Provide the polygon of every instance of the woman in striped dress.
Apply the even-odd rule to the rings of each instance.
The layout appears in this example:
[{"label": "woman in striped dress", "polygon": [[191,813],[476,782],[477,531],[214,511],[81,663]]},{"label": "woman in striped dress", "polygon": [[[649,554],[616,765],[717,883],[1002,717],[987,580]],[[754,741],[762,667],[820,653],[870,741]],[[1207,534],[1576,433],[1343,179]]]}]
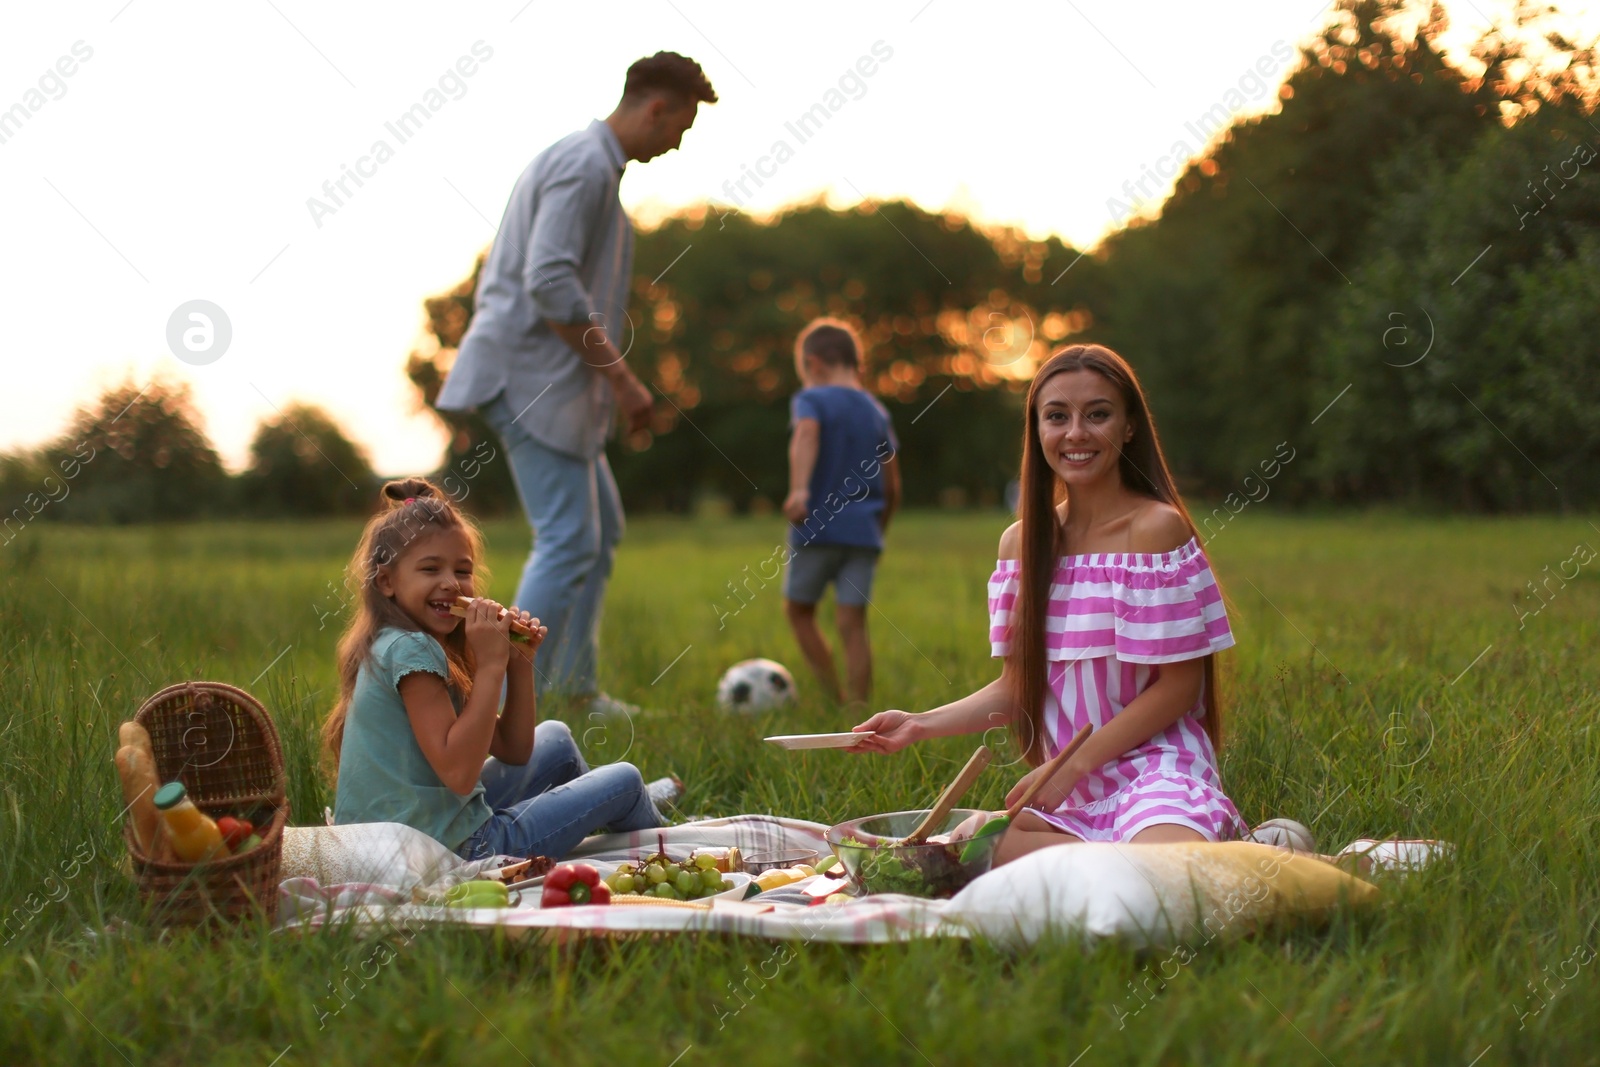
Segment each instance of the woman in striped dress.
[{"label": "woman in striped dress", "polygon": [[921,738],[983,732],[1001,725],[1010,726],[1034,769],[1012,788],[1008,804],[1042,772],[1042,765],[1086,724],[1095,727],[1087,742],[1051,777],[1007,832],[996,857],[1000,863],[1049,845],[1078,841],[1149,842],[1212,841],[1240,836],[1246,829],[1222,787],[1216,764],[1221,721],[1213,657],[1234,643],[1219,590],[1166,463],[1143,392],[1131,367],[1119,355],[1099,345],[1073,345],[1057,353],[1039,369],[1029,390],[1021,470],[1020,520],[1001,535],[998,564],[989,584],[991,652],[1004,663],[999,678],[967,697],[924,713],[881,711],[855,728],[876,734],[860,748],[891,753]]}]

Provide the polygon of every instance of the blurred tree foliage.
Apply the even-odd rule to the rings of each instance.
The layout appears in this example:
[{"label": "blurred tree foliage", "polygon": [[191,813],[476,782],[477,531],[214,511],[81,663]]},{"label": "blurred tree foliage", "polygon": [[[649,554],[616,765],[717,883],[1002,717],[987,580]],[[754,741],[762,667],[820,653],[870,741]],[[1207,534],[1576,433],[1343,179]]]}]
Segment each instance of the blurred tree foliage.
[{"label": "blurred tree foliage", "polygon": [[14,540],[33,520],[71,520],[102,523],[148,523],[243,514],[298,517],[362,512],[375,504],[377,481],[365,456],[322,410],[298,403],[260,427],[252,445],[252,466],[237,478],[229,476],[205,434],[187,386],[157,377],[144,387],[129,382],[106,390],[94,403],[77,411],[64,435],[40,449],[0,456],[0,543]]},{"label": "blurred tree foliage", "polygon": [[1279,112],[1236,124],[1180,177],[1159,218],[1113,234],[1102,247],[1109,303],[1095,306],[1103,339],[1129,356],[1150,386],[1174,462],[1190,481],[1217,495],[1233,490],[1283,440],[1311,458],[1277,487],[1292,498],[1344,501],[1389,500],[1491,509],[1578,505],[1600,501],[1600,371],[1594,358],[1600,323],[1595,252],[1600,235],[1600,167],[1577,163],[1596,149],[1594,55],[1553,31],[1543,8],[1520,3],[1510,22],[1479,39],[1468,71],[1446,64],[1436,43],[1447,26],[1442,8],[1390,0],[1345,0],[1281,88]]},{"label": "blurred tree foliage", "polygon": [[[816,203],[795,208],[768,222],[698,208],[638,236],[632,307],[615,340],[659,398],[652,428],[612,448],[612,464],[625,500],[634,508],[687,510],[702,493],[726,498],[738,509],[775,507],[787,488],[788,402],[798,385],[792,354],[795,335],[811,318],[826,314],[849,320],[860,330],[868,349],[866,380],[891,411],[901,443],[907,502],[997,503],[1015,469],[1021,394],[1035,364],[1054,344],[1088,329],[1094,321],[1087,309],[1097,272],[1092,259],[1063,275],[1079,255],[1056,239],[1033,241],[1014,231],[981,232],[964,218],[931,214],[895,201],[838,212]],[[412,354],[407,371],[431,404],[470,320],[477,270],[470,279],[426,303],[430,334],[426,347]],[[458,461],[487,430],[477,419],[441,413],[456,431],[448,461]],[[496,500],[511,501],[509,486]]]},{"label": "blurred tree foliage", "polygon": [[[1159,216],[1127,225],[1081,262],[1075,249],[888,202],[840,212],[808,204],[765,222],[695,208],[639,236],[633,306],[617,341],[661,399],[651,431],[612,449],[613,465],[631,507],[684,509],[706,491],[755,507],[782,497],[793,335],[814,314],[837,314],[860,327],[870,349],[869,385],[888,403],[901,436],[908,502],[993,502],[1016,469],[1020,393],[1037,362],[1064,341],[1099,340],[1126,354],[1145,378],[1176,473],[1189,490],[1221,498],[1286,442],[1305,460],[1276,486],[1287,499],[1394,500],[1484,509],[1564,506],[1600,500],[1600,373],[1596,361],[1600,167],[1582,161],[1596,146],[1594,52],[1561,36],[1546,9],[1524,1],[1453,66],[1438,44],[1448,25],[1442,6],[1403,0],[1342,0],[1280,89],[1276,112],[1236,122],[1182,172]],[[432,335],[409,371],[431,402],[471,316],[475,275],[427,304]],[[486,432],[479,422],[453,418],[453,461]]]},{"label": "blurred tree foliage", "polygon": [[[764,221],[698,206],[639,234],[630,314],[615,338],[659,399],[651,428],[611,447],[612,464],[630,508],[686,510],[707,495],[761,511],[784,496],[793,336],[811,318],[825,313],[853,321],[867,341],[867,381],[896,419],[909,504],[996,504],[1016,469],[1021,396],[1037,363],[1065,341],[1100,340],[1125,354],[1145,379],[1173,467],[1187,491],[1220,499],[1273,458],[1296,457],[1273,486],[1282,500],[1405,503],[1492,511],[1600,504],[1600,153],[1595,50],[1564,37],[1554,12],[1524,0],[1464,56],[1445,57],[1443,7],[1415,0],[1340,0],[1281,87],[1275,112],[1236,121],[1186,167],[1157,217],[1135,220],[1090,252],[890,201],[841,210],[808,203]],[[374,481],[365,459],[323,415],[302,408],[260,430],[251,468],[234,486],[217,461],[183,388],[159,382],[110,390],[47,449],[0,458],[0,505],[8,539],[36,516],[124,522],[189,517],[257,506],[273,514],[324,513],[364,507]],[[513,509],[516,496],[498,443],[478,417],[440,414],[454,432],[437,478],[454,499],[481,513]],[[472,316],[480,260],[467,279],[426,302],[427,334],[408,360],[408,375],[431,406]]]},{"label": "blurred tree foliage", "polygon": [[[479,255],[469,276],[445,293],[425,299],[426,329],[423,347],[410,353],[406,371],[427,405],[451,430],[441,468],[431,475],[457,504],[477,514],[498,514],[513,510],[517,505],[516,492],[501,444],[487,425],[476,413],[445,412],[433,407],[450,362],[465,332],[475,305],[475,292],[485,256]],[[486,462],[474,463],[475,457],[491,457]]]},{"label": "blurred tree foliage", "polygon": [[234,503],[228,477],[204,433],[187,386],[158,379],[141,388],[130,382],[107,390],[93,404],[77,410],[66,433],[39,451],[9,457],[0,470],[0,506],[11,521],[38,518],[118,523],[166,521],[227,513]]},{"label": "blurred tree foliage", "polygon": [[364,451],[350,441],[327,414],[311,405],[291,403],[277,418],[261,424],[252,443],[250,467],[239,477],[239,488],[243,509],[263,516],[303,516],[359,513],[370,510],[376,497],[378,483]]}]

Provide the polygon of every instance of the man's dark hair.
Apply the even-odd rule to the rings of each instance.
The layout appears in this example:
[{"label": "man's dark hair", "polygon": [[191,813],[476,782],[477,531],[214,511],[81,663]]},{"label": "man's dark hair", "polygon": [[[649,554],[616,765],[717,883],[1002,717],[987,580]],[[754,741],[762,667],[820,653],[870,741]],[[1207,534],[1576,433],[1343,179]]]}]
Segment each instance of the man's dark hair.
[{"label": "man's dark hair", "polygon": [[832,318],[819,318],[808,324],[802,331],[796,343],[797,351],[802,355],[810,356],[829,366],[859,368],[861,361],[861,346],[855,330],[846,322]]},{"label": "man's dark hair", "polygon": [[632,102],[653,91],[665,92],[678,97],[682,103],[696,102],[716,103],[718,98],[706,75],[696,61],[674,52],[661,51],[650,57],[639,59],[628,68],[622,99]]}]

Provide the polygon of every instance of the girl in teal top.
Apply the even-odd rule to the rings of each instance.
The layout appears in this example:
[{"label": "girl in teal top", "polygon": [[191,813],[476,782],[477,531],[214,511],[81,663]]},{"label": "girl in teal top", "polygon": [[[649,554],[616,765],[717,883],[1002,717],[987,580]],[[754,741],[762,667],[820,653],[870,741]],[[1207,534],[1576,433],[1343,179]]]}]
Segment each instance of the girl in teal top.
[{"label": "girl in teal top", "polygon": [[[429,481],[411,478],[384,486],[385,510],[370,520],[350,565],[349,580],[360,592],[354,617],[338,645],[341,694],[324,727],[324,742],[338,769],[335,823],[398,821],[425,832],[467,859],[494,855],[563,857],[590,831],[649,829],[663,821],[637,768],[618,762],[590,771],[564,723],[537,723],[532,663],[546,630],[526,613],[478,597],[463,620],[449,611],[459,596],[474,596],[474,581],[483,575],[481,534]],[[526,644],[509,640],[512,619],[530,624],[535,636]]]}]

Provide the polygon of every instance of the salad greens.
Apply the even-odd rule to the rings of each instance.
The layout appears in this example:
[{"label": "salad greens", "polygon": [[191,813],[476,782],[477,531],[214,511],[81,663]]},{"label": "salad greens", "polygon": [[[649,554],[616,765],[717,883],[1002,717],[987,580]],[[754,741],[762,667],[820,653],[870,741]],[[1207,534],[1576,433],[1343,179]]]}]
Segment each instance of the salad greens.
[{"label": "salad greens", "polygon": [[896,893],[920,897],[934,896],[934,888],[922,871],[905,863],[890,846],[872,846],[853,838],[845,838],[842,844],[867,851],[858,869],[858,875],[868,893]]}]

